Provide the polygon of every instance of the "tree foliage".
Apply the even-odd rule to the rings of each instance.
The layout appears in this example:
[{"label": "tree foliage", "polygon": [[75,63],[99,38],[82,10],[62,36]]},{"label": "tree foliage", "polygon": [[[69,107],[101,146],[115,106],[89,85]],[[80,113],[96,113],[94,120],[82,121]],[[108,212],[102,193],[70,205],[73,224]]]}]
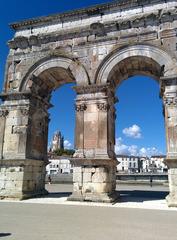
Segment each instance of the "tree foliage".
[{"label": "tree foliage", "polygon": [[72,156],[75,152],[75,150],[71,149],[57,149],[54,153],[58,156]]}]

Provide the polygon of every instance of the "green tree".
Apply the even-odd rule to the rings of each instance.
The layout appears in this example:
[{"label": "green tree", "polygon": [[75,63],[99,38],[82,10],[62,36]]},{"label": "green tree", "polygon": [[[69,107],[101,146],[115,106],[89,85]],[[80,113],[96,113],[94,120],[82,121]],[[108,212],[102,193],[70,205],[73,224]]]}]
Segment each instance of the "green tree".
[{"label": "green tree", "polygon": [[71,149],[58,149],[55,151],[53,152],[58,156],[65,156],[63,155],[68,156],[72,156],[75,152],[75,150]]}]

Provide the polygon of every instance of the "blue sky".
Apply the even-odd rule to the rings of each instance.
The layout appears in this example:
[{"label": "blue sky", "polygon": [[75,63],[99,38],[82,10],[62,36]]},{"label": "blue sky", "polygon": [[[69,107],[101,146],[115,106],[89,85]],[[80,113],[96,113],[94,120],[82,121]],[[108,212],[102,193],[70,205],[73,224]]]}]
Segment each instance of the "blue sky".
[{"label": "blue sky", "polygon": [[[164,121],[162,113],[162,103],[159,97],[159,85],[153,80],[149,78],[141,76],[137,76],[125,81],[117,90],[117,95],[119,99],[119,103],[115,105],[117,110],[116,131],[116,149],[117,153],[134,154],[140,154],[144,155],[149,154],[165,153],[165,136]],[[27,1],[19,0],[0,1],[0,85],[2,89],[5,64],[5,61],[8,53],[8,49],[6,42],[13,37],[13,31],[9,28],[8,24],[17,21],[23,20],[29,18],[51,14],[82,7],[107,2],[103,0],[93,0],[75,1],[67,0],[63,1],[55,0],[44,0],[42,1],[34,0]],[[53,93],[52,102],[54,104],[54,108],[50,110],[51,115],[51,119],[49,131],[49,141],[53,133],[57,129],[61,130],[67,140],[66,144],[69,148],[74,142],[74,100],[76,96],[70,83],[69,85],[65,85]]]}]

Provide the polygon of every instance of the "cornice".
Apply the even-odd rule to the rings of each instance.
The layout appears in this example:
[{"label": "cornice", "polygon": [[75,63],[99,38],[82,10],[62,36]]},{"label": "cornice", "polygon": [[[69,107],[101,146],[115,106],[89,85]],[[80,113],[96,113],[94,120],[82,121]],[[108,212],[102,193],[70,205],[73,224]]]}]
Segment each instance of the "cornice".
[{"label": "cornice", "polygon": [[[33,18],[26,20],[18,22],[11,23],[10,26],[13,30],[18,30],[24,28],[26,28],[39,25],[48,23],[52,21],[63,21],[71,19],[76,17],[76,18],[84,16],[89,16],[93,15],[100,14],[105,10],[110,10],[116,8],[121,10],[122,9],[130,8],[130,7],[139,5],[139,0],[115,0],[117,1],[113,1],[102,4],[95,5],[90,7],[83,8],[65,12],[57,14],[35,18]],[[141,5],[144,4],[142,3],[147,1],[143,0]]]},{"label": "cornice", "polygon": [[107,13],[109,10],[109,12],[114,11],[121,11],[126,9],[130,9],[134,7],[150,5],[151,4],[165,3],[167,1],[158,0],[154,1],[155,0],[115,0],[110,2],[108,1],[107,3],[99,4],[88,7],[77,9],[55,14],[51,14],[51,15],[33,18],[17,22],[11,23],[10,26],[13,30],[17,30],[26,29],[32,28],[36,26],[40,26],[44,24],[48,24],[52,22],[58,22],[62,23],[66,21],[73,21],[71,20],[85,17],[84,18],[96,15],[103,15]]}]

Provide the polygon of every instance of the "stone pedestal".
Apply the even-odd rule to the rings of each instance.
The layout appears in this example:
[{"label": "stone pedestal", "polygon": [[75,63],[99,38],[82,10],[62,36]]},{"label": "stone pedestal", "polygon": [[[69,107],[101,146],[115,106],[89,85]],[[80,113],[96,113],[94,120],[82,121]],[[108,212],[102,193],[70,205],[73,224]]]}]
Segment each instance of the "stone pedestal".
[{"label": "stone pedestal", "polygon": [[118,196],[117,196],[115,191],[116,185],[116,166],[117,162],[112,160],[100,160],[102,159],[97,160],[91,159],[93,160],[85,159],[76,159],[72,161],[75,167],[74,166],[73,177],[73,191],[72,195],[67,199],[70,201],[81,201],[104,202],[111,202],[115,201]]},{"label": "stone pedestal", "polygon": [[170,76],[165,78],[161,78],[161,92],[163,97],[164,105],[164,113],[165,119],[167,147],[167,154],[166,163],[168,167],[169,179],[169,192],[170,192],[166,199],[169,207],[177,207],[177,136],[177,84],[177,77],[175,76]]},{"label": "stone pedestal", "polygon": [[1,160],[0,171],[0,199],[8,198],[19,199],[21,199],[20,200],[38,196],[47,194],[47,191],[45,189],[45,169],[46,163],[45,165],[44,161],[32,160],[24,159],[26,160],[16,160],[12,159],[14,160]]},{"label": "stone pedestal", "polygon": [[177,159],[174,160],[170,159],[168,160],[166,160],[166,164],[167,164],[169,168],[168,172],[169,184],[169,192],[170,192],[168,196],[166,197],[167,203],[169,207],[177,207]]}]

